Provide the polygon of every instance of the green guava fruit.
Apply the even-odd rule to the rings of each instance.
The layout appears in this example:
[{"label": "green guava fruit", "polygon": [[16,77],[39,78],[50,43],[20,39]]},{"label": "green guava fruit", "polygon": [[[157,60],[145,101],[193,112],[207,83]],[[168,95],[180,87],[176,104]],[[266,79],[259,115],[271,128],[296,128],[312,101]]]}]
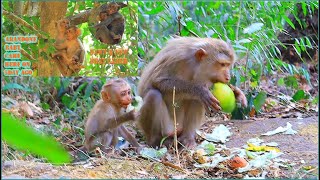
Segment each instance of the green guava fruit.
[{"label": "green guava fruit", "polygon": [[213,88],[211,88],[211,91],[214,96],[219,100],[222,111],[226,113],[230,113],[235,109],[236,105],[236,101],[234,93],[230,87],[226,84],[218,82],[219,83],[214,83]]}]

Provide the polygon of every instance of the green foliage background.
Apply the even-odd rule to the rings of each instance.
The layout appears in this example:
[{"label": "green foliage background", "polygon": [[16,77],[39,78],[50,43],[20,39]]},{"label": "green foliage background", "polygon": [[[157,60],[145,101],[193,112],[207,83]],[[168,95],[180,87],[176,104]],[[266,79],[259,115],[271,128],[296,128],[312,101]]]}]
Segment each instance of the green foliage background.
[{"label": "green foliage background", "polygon": [[[236,51],[237,57],[237,61],[232,71],[233,75],[231,82],[237,86],[244,85],[244,89],[247,93],[249,100],[251,96],[256,97],[254,102],[249,102],[249,104],[256,105],[258,111],[265,100],[266,96],[257,96],[261,90],[259,86],[261,81],[262,76],[267,76],[276,73],[288,73],[290,77],[279,79],[284,83],[279,86],[286,85],[286,88],[297,88],[298,80],[290,78],[297,74],[304,76],[310,84],[310,77],[306,69],[300,68],[281,60],[281,55],[280,48],[286,48],[285,45],[293,47],[302,62],[307,60],[300,54],[307,52],[307,48],[318,50],[318,34],[314,36],[310,35],[306,35],[300,38],[291,38],[295,40],[295,44],[283,44],[278,37],[280,33],[286,33],[285,27],[289,25],[294,29],[301,29],[306,28],[308,23],[298,17],[302,12],[304,16],[310,16],[314,14],[318,11],[318,1],[299,2],[291,1],[223,1],[209,2],[187,1],[153,2],[147,2],[139,1],[139,45],[138,50],[140,57],[147,61],[141,61],[139,67],[143,67],[145,63],[152,60],[153,56],[164,46],[166,42],[173,35],[179,33],[179,24],[178,17],[181,16],[181,36],[189,36],[219,38],[231,43]],[[296,27],[290,18],[291,13],[300,26]],[[293,87],[289,85],[292,79],[296,85]],[[297,4],[302,6],[303,12],[299,11]]]}]

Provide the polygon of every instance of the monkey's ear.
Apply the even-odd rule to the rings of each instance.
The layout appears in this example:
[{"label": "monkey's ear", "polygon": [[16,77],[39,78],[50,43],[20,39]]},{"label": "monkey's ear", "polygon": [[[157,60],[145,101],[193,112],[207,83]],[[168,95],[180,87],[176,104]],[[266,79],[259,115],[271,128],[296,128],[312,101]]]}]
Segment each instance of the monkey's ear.
[{"label": "monkey's ear", "polygon": [[197,61],[201,61],[202,59],[208,55],[208,53],[202,48],[201,48],[196,51],[195,56],[197,60]]},{"label": "monkey's ear", "polygon": [[78,36],[82,35],[81,34],[81,31],[78,27],[76,30],[77,37]]},{"label": "monkey's ear", "polygon": [[111,97],[110,96],[107,92],[103,91],[101,92],[101,96],[103,100],[103,101],[108,102],[110,101]]}]

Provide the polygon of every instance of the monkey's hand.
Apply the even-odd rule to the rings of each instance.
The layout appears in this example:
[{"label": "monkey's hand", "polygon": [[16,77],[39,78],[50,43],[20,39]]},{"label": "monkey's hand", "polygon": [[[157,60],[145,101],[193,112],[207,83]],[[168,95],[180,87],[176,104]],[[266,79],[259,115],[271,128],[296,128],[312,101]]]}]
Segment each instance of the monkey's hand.
[{"label": "monkey's hand", "polygon": [[233,91],[238,102],[240,102],[243,107],[247,107],[247,100],[245,95],[239,88],[234,86],[230,84],[229,85],[229,86]]},{"label": "monkey's hand", "polygon": [[57,52],[58,53],[52,54],[52,58],[57,60],[61,60],[62,58],[61,53]]},{"label": "monkey's hand", "polygon": [[218,111],[220,111],[221,110],[220,103],[212,94],[208,88],[204,86],[201,87],[200,99],[204,104],[205,108],[207,113],[211,113],[211,110],[208,108],[214,109]]},{"label": "monkey's hand", "polygon": [[130,112],[126,113],[126,117],[127,119],[135,121],[140,115],[140,113],[139,112],[135,112],[135,110],[131,110]]}]

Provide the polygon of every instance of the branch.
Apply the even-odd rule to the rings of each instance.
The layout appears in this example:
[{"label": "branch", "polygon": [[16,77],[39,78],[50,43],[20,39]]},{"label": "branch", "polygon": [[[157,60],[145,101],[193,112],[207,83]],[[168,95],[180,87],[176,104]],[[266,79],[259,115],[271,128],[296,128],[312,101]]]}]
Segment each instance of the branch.
[{"label": "branch", "polygon": [[[96,23],[97,21],[96,17],[99,15],[101,8],[105,8],[106,7],[108,3],[106,3],[96,7],[95,7],[91,9],[85,11],[72,16],[66,17],[70,22],[71,25],[78,25],[87,22],[91,22]],[[120,5],[120,9],[127,6],[128,5],[120,2],[116,3],[119,5]]]},{"label": "branch", "polygon": [[30,60],[34,61],[36,60],[32,57],[33,56],[28,53],[22,48],[21,47],[20,51],[22,55],[23,55]]},{"label": "branch", "polygon": [[41,38],[45,39],[49,38],[47,37],[40,33],[40,32],[27,22],[14,14],[5,10],[2,10],[4,16],[5,14],[8,18],[10,20],[27,28],[37,33],[38,38]]}]

